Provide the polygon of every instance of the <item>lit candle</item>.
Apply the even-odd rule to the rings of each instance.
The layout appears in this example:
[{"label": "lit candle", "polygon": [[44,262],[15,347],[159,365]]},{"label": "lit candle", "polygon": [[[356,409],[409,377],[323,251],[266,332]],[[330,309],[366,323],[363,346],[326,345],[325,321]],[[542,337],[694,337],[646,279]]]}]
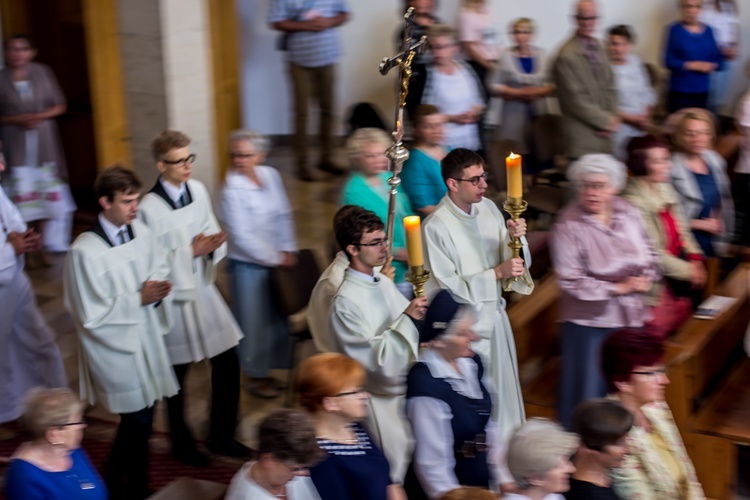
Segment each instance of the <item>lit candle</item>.
[{"label": "lit candle", "polygon": [[420,216],[408,216],[403,219],[406,235],[406,241],[409,264],[411,266],[421,266],[424,264],[424,260],[422,244],[421,227]]},{"label": "lit candle", "polygon": [[522,168],[522,156],[511,152],[509,156],[506,159],[507,181],[508,199],[519,199],[523,197]]}]

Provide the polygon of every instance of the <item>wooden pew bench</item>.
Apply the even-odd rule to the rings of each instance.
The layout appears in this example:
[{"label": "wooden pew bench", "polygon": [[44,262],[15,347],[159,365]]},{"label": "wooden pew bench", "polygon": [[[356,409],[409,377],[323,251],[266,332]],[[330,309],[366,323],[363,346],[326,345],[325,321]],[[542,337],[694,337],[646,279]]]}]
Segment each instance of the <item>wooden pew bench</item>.
[{"label": "wooden pew bench", "polygon": [[734,305],[712,320],[690,319],[667,344],[667,357],[668,375],[671,382],[666,391],[666,399],[672,411],[705,492],[709,498],[732,498],[736,481],[737,455],[736,444],[750,443],[750,388],[746,387],[750,371],[750,363],[742,348],[745,334],[750,318],[750,304],[748,300],[748,265],[742,265],[735,269],[717,289],[715,294],[738,298]]}]

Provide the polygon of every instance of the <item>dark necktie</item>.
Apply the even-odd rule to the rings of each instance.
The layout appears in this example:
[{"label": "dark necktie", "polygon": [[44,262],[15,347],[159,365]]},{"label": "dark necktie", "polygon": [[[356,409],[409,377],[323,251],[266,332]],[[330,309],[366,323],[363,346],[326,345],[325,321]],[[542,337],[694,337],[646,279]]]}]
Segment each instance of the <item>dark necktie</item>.
[{"label": "dark necktie", "polygon": [[587,56],[593,72],[596,78],[600,78],[602,76],[601,73],[602,63],[600,55],[599,48],[598,44],[595,39],[589,37],[585,42]]},{"label": "dark necktie", "polygon": [[181,208],[187,205],[188,204],[186,194],[186,192],[183,192],[177,202],[177,208]]},{"label": "dark necktie", "polygon": [[124,228],[118,232],[119,242],[120,245],[124,244],[128,242],[127,230]]}]

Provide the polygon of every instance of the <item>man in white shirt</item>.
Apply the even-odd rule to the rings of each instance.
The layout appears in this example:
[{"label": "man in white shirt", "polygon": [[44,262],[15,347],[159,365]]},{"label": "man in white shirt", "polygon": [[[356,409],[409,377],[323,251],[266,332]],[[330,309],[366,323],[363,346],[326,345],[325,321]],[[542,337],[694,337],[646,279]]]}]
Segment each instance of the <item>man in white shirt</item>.
[{"label": "man in white shirt", "polygon": [[[448,192],[424,223],[426,263],[432,274],[426,286],[431,294],[441,288],[449,290],[459,302],[472,305],[477,315],[475,330],[480,338],[472,347],[482,358],[497,394],[494,415],[504,433],[509,433],[525,419],[523,400],[521,394],[515,344],[501,289],[510,280],[517,277],[522,279],[511,282],[512,291],[529,295],[534,288],[528,269],[532,262],[525,237],[526,223],[522,218],[516,223],[508,221],[507,226],[495,203],[483,197],[487,186],[484,160],[473,151],[458,148],[450,152],[441,162],[442,173]],[[522,238],[524,258],[511,258],[511,250],[507,245],[512,235]]]},{"label": "man in white shirt", "polygon": [[[67,385],[65,371],[53,331],[49,328],[37,306],[36,299],[29,279],[24,271],[24,257],[26,253],[39,250],[42,245],[41,236],[32,229],[28,229],[21,215],[0,186],[0,423],[16,420],[23,412],[23,400],[27,391],[35,387],[63,387]],[[5,170],[4,160],[0,154],[0,174]]]},{"label": "man in white shirt", "polygon": [[174,289],[171,310],[174,323],[165,340],[181,391],[167,401],[173,457],[190,465],[206,466],[209,462],[207,457],[197,450],[193,437],[184,420],[184,383],[189,367],[194,363],[209,359],[211,368],[211,392],[210,428],[207,445],[212,452],[238,458],[249,458],[251,452],[246,446],[234,439],[237,420],[240,386],[239,360],[235,348],[242,337],[241,331],[215,285],[217,263],[227,255],[226,237],[215,218],[207,190],[201,182],[190,178],[195,157],[189,150],[190,139],[182,132],[166,130],[152,141],[152,153],[160,176],[152,189],[143,198],[140,217],[153,232],[165,253]]},{"label": "man in white shirt", "polygon": [[103,210],[92,227],[80,235],[73,243],[66,259],[63,285],[66,305],[72,316],[78,333],[80,392],[81,398],[92,404],[100,403],[108,411],[119,414],[121,419],[104,474],[111,498],[138,499],[148,497],[147,483],[149,448],[155,402],[178,393],[178,386],[163,338],[171,327],[170,308],[172,284],[167,279],[169,271],[163,252],[150,230],[136,219],[141,184],[133,172],[120,166],[104,169],[95,180],[94,191]]},{"label": "man in white shirt", "polygon": [[423,318],[427,303],[426,297],[417,298],[409,302],[398,290],[392,280],[375,271],[375,266],[381,266],[386,262],[388,242],[382,221],[375,213],[358,207],[345,206],[339,210],[347,212],[345,217],[336,217],[334,230],[337,242],[349,258],[349,264],[331,307],[332,350],[351,357],[362,363],[368,374],[366,390],[371,393],[370,412],[365,424],[371,436],[383,450],[391,468],[391,478],[396,484],[403,481],[411,451],[411,438],[403,413],[406,373],[417,357],[418,345],[418,322]]}]

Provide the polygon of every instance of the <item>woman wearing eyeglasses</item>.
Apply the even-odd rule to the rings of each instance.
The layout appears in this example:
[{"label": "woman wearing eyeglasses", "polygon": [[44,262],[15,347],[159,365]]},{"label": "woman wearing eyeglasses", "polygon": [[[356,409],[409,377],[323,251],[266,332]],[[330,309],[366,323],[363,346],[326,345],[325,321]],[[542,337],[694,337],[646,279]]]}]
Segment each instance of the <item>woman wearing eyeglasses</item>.
[{"label": "woman wearing eyeglasses", "polygon": [[270,369],[288,367],[289,333],[287,319],[282,313],[272,292],[271,277],[272,269],[278,266],[291,267],[297,263],[297,244],[292,210],[279,173],[275,168],[263,165],[272,142],[263,135],[252,131],[240,130],[232,133],[228,141],[232,168],[227,174],[220,196],[219,215],[228,236],[228,254],[234,315],[244,335],[238,347],[241,368],[248,377],[248,391],[256,397],[271,398],[279,395],[275,380],[270,375]]},{"label": "woman wearing eyeglasses", "polygon": [[5,480],[5,492],[9,500],[103,500],[108,498],[107,489],[87,456],[80,446],[86,424],[83,418],[84,405],[69,388],[32,390],[27,396],[22,422],[30,440],[22,444],[14,453]]},{"label": "woman wearing eyeglasses", "polygon": [[602,347],[601,365],[610,393],[617,399],[633,414],[634,424],[626,438],[627,454],[621,466],[612,470],[613,489],[619,497],[625,499],[633,498],[675,500],[697,500],[705,497],[669,408],[664,399],[666,386],[669,382],[663,363],[665,349],[662,339],[647,329],[622,329],[611,334]]},{"label": "woman wearing eyeglasses", "polygon": [[643,224],[640,211],[617,195],[625,186],[627,175],[625,166],[610,155],[593,154],[583,156],[568,169],[568,176],[575,188],[575,198],[559,215],[551,236],[552,258],[558,285],[561,291],[560,307],[562,364],[557,418],[569,429],[572,409],[582,401],[606,395],[606,385],[599,369],[599,353],[603,340],[617,328],[642,326],[651,318],[646,296],[659,276],[659,262],[657,254]]},{"label": "woman wearing eyeglasses", "polygon": [[369,435],[360,424],[368,415],[370,395],[363,389],[366,379],[365,369],[359,362],[342,354],[334,353],[325,353],[316,355],[302,362],[297,369],[295,380],[295,393],[299,404],[313,416],[319,447],[326,452],[326,458],[310,470],[312,479],[322,500],[406,500],[403,488],[390,480],[390,467],[384,454],[372,441]]},{"label": "woman wearing eyeglasses", "polygon": [[[355,205],[373,211],[385,225],[387,221],[390,186],[387,181],[391,176],[388,170],[388,160],[384,153],[391,144],[389,136],[382,130],[374,128],[362,128],[354,132],[347,141],[347,146],[352,172],[345,184],[341,196],[341,205]],[[405,230],[403,224],[404,217],[414,214],[406,193],[400,189],[396,198],[396,210],[393,233],[393,258],[392,265],[395,270],[394,281],[401,292],[409,299],[412,295],[412,287],[405,279],[407,268],[407,260]]]}]

